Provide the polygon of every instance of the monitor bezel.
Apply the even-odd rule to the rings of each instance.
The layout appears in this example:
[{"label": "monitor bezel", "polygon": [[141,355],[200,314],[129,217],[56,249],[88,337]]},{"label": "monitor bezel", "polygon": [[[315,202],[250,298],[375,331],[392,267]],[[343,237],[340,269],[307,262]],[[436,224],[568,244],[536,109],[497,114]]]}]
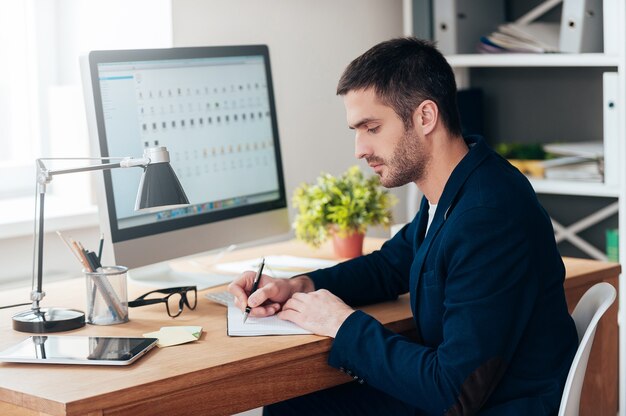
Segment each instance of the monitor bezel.
[{"label": "monitor bezel", "polygon": [[268,45],[239,45],[232,46],[180,47],[176,48],[94,51],[90,52],[88,56],[99,148],[101,157],[131,156],[138,157],[142,155],[110,155],[108,149],[108,139],[105,126],[98,70],[98,64],[122,62],[136,62],[160,60],[168,60],[246,56],[262,56],[264,61],[274,148],[279,190],[279,196],[276,200],[257,203],[157,222],[119,229],[114,197],[111,171],[103,171],[104,187],[111,241],[115,243],[187,228],[199,226],[234,218],[287,208],[287,203],[283,172],[278,125]]}]

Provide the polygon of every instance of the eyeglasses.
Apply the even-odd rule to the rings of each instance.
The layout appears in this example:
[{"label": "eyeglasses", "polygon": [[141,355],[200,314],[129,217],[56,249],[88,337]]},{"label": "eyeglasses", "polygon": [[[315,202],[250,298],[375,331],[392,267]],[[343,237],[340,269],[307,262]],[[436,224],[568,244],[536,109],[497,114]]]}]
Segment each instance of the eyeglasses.
[{"label": "eyeglasses", "polygon": [[[128,307],[137,307],[165,302],[168,315],[173,318],[178,317],[182,312],[185,304],[189,309],[194,310],[197,304],[197,286],[187,286],[185,287],[179,287],[160,289],[151,291],[144,294],[132,301],[128,302]],[[164,294],[167,296],[155,298],[156,294]],[[149,296],[153,294],[153,298]]]}]

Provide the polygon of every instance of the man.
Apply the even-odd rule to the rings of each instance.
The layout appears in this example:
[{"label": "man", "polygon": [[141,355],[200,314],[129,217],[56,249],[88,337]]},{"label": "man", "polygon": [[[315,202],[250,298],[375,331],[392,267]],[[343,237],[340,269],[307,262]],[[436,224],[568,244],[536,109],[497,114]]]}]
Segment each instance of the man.
[{"label": "man", "polygon": [[[416,218],[376,252],[329,268],[284,281],[263,276],[259,290],[248,298],[254,274],[246,273],[230,286],[239,307],[252,306],[251,316],[278,315],[316,333],[334,338],[328,364],[354,376],[356,382],[267,407],[266,414],[316,414],[541,415],[556,414],[566,377],[577,346],[576,329],[566,307],[563,285],[565,270],[555,243],[551,222],[525,177],[486,145],[482,137],[462,137],[456,101],[456,87],[452,70],[443,57],[430,43],[413,38],[400,38],[378,44],[347,66],[336,91],[344,99],[349,127],[356,131],[355,156],[365,158],[387,188],[414,182],[425,195]],[[409,291],[419,340],[412,340],[387,330],[376,320],[351,306],[393,299]]]}]

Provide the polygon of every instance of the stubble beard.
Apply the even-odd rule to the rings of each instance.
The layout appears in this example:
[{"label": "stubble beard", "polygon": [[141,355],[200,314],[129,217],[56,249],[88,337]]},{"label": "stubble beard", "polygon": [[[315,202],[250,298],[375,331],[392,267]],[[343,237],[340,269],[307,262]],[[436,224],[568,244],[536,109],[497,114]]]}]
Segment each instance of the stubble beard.
[{"label": "stubble beard", "polygon": [[430,158],[425,149],[421,138],[414,132],[407,130],[394,150],[391,158],[388,162],[384,161],[383,162],[388,171],[380,176],[380,183],[387,188],[393,188],[405,185],[410,182],[415,182],[424,178]]}]

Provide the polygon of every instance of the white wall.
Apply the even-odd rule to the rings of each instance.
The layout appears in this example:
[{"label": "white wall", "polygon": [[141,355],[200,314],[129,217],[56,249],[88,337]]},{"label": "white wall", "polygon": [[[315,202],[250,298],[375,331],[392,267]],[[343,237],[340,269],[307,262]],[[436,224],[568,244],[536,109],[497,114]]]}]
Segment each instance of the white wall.
[{"label": "white wall", "polygon": [[[170,0],[91,0],[87,2],[80,0],[56,0],[36,3],[34,29],[37,45],[37,83],[33,83],[33,88],[41,88],[41,139],[45,143],[39,157],[77,157],[90,155],[80,82],[78,56],[94,49],[118,49],[168,47],[172,45]],[[92,176],[85,173],[61,177],[53,181],[50,187],[46,205],[46,232],[44,258],[45,281],[77,275],[81,267],[53,231],[59,230],[91,247],[96,247],[100,232],[97,222],[97,215],[84,206],[89,204],[86,185]],[[32,267],[32,219],[34,215],[34,201],[0,201],[0,285],[8,286],[29,284]],[[28,177],[34,193],[34,162]],[[111,258],[108,246],[103,259]],[[15,301],[29,301],[26,291],[23,298]],[[81,195],[86,196],[80,202],[75,199]],[[49,198],[54,193],[59,198]]]},{"label": "white wall", "polygon": [[[352,132],[347,128],[342,100],[335,95],[336,84],[346,65],[354,58],[378,42],[402,35],[402,0],[264,0],[171,0],[171,22],[163,18],[168,13],[166,0],[156,2],[162,12],[155,15],[146,14],[145,19],[162,21],[162,33],[151,26],[152,35],[139,36],[146,44],[134,42],[127,44],[115,34],[117,28],[134,24],[132,19],[115,20],[125,7],[124,1],[116,0],[110,8],[104,1],[97,1],[88,8],[76,0],[60,0],[56,6],[64,13],[53,35],[56,39],[65,38],[66,50],[56,50],[56,56],[62,66],[72,65],[73,57],[86,48],[103,48],[110,34],[117,48],[138,47],[154,47],[156,42],[164,42],[164,37],[173,33],[173,46],[187,46],[265,43],[269,45],[271,58],[287,190],[290,196],[295,186],[304,181],[311,181],[323,170],[337,175],[355,163]],[[28,228],[12,238],[6,238],[0,226],[0,258],[4,266],[0,273],[0,281],[17,281],[23,284],[30,279],[32,247],[31,223],[27,220]],[[55,234],[50,233],[46,238],[45,260],[46,280],[52,275],[76,275],[79,266]],[[50,232],[59,229],[93,247],[99,235],[99,228],[72,225],[64,226],[54,220],[48,220],[45,228]],[[102,38],[96,37],[87,42],[84,30],[88,21],[102,29]],[[394,191],[401,199],[395,210],[396,220],[405,221],[404,189]],[[78,74],[66,70],[67,75],[59,78],[61,84],[72,83]],[[370,235],[388,235],[388,231],[374,229]],[[359,163],[366,173],[372,173],[364,163]],[[145,32],[144,25],[139,21],[137,27]],[[136,7],[131,8],[135,16],[140,14]],[[106,248],[105,259],[110,251]],[[53,207],[47,204],[50,213]]]},{"label": "white wall", "polygon": [[[269,46],[287,193],[289,197],[294,188],[304,181],[313,181],[322,170],[338,175],[355,163],[353,133],[347,127],[342,99],[335,95],[338,79],[349,62],[378,42],[403,35],[402,0],[264,0],[172,0],[173,38],[175,46],[229,45],[242,44],[265,44]],[[404,189],[394,191],[401,199],[395,209],[397,221],[405,221]],[[372,174],[371,169],[363,162],[358,163],[367,174]],[[375,230],[372,235],[388,235],[388,231]]]}]

